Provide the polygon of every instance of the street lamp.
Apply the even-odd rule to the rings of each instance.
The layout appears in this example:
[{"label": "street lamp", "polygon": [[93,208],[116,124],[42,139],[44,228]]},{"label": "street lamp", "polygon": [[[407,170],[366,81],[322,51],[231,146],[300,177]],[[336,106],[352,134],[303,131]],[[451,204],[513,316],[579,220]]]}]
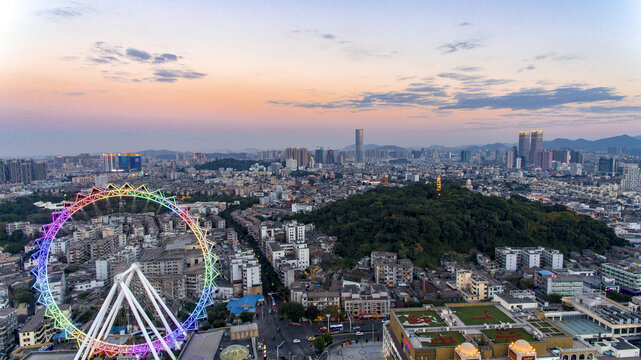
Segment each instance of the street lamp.
[{"label": "street lamp", "polygon": [[283,345],[285,341],[282,341],[278,346],[277,344],[276,351],[276,360],[279,360],[279,348]]},{"label": "street lamp", "polygon": [[328,326],[327,324],[327,331],[329,334],[330,328],[330,314],[328,314],[330,313],[326,314]]}]

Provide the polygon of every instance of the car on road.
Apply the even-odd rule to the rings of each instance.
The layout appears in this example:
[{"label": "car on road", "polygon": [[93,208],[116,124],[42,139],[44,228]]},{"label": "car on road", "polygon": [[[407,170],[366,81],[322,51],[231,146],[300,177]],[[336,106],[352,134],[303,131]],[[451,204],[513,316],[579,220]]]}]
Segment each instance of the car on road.
[{"label": "car on road", "polygon": [[355,335],[360,336],[364,335],[363,334],[363,332],[359,331],[358,330],[355,334]]},{"label": "car on road", "polygon": [[293,339],[292,343],[293,342],[295,344],[299,343],[302,341],[299,339]]},{"label": "car on road", "polygon": [[314,341],[316,338],[313,336],[311,336],[306,339],[309,341]]}]

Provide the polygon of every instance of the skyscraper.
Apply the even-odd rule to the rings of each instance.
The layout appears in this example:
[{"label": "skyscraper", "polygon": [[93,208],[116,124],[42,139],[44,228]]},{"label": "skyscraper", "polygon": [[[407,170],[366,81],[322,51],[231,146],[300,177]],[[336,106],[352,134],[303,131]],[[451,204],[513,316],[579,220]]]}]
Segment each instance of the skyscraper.
[{"label": "skyscraper", "polygon": [[519,140],[518,157],[524,157],[529,160],[530,152],[530,133],[526,131],[521,131],[519,134]]},{"label": "skyscraper", "polygon": [[355,132],[355,146],[356,162],[359,163],[363,163],[364,161],[364,155],[363,134],[363,129],[356,129]]},{"label": "skyscraper", "polygon": [[315,154],[314,157],[315,163],[325,163],[324,155],[324,151],[322,147],[320,148],[315,150]]},{"label": "skyscraper", "polygon": [[530,156],[529,158],[531,163],[535,160],[536,153],[542,151],[543,149],[543,132],[540,130],[535,130],[531,132],[531,137]]},{"label": "skyscraper", "polygon": [[463,162],[470,162],[471,160],[471,151],[469,150],[462,150],[460,156],[460,161]]},{"label": "skyscraper", "polygon": [[334,150],[330,149],[328,149],[326,155],[326,163],[329,164],[334,164],[335,162]]}]

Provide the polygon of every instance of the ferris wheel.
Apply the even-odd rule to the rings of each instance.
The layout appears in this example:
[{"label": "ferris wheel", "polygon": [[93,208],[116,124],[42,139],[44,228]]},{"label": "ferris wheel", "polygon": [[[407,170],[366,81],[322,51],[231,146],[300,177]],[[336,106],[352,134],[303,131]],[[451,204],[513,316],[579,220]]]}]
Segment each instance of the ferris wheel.
[{"label": "ferris wheel", "polygon": [[[46,308],[45,315],[53,319],[55,329],[64,330],[68,338],[75,339],[78,344],[78,351],[74,360],[83,360],[94,355],[133,357],[141,358],[151,353],[155,360],[160,360],[162,350],[171,358],[175,360],[172,349],[178,349],[190,332],[198,329],[198,320],[206,318],[206,307],[212,304],[212,295],[216,289],[214,279],[219,275],[214,265],[218,259],[211,250],[212,244],[206,238],[206,232],[199,227],[198,219],[193,217],[184,209],[178,206],[174,197],[165,197],[160,190],[150,191],[143,185],[135,188],[128,184],[118,187],[110,184],[104,189],[92,188],[88,195],[78,194],[74,202],[66,203],[63,210],[52,214],[52,223],[43,226],[43,236],[36,241],[39,248],[33,255],[36,264],[32,271],[36,278],[33,288],[40,293],[37,302]],[[178,321],[142,272],[138,264],[134,263],[125,271],[115,276],[113,284],[91,326],[86,333],[79,329],[61,310],[56,302],[49,286],[48,265],[51,246],[61,228],[71,216],[85,207],[98,201],[118,197],[138,198],[153,202],[169,210],[183,221],[195,236],[202,251],[204,266],[204,286],[194,309],[184,321]],[[131,345],[111,343],[106,340],[118,313],[126,301],[146,342]],[[130,283],[135,277],[143,287],[147,303],[151,304],[156,317],[162,321],[161,330],[156,327],[129,288]]]}]

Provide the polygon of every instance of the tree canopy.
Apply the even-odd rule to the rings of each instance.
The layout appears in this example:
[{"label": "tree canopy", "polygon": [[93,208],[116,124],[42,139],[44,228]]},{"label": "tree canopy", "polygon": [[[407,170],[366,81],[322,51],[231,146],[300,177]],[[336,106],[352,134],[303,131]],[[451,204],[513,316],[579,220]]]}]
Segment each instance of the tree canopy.
[{"label": "tree canopy", "polygon": [[344,266],[352,266],[359,258],[369,255],[371,251],[396,251],[400,258],[410,258],[416,266],[438,267],[440,259],[451,254],[468,254],[479,251],[493,255],[495,246],[544,246],[558,249],[566,254],[571,251],[589,249],[600,253],[611,246],[624,244],[625,240],[620,238],[604,223],[585,216],[574,214],[562,205],[547,205],[514,195],[508,200],[469,191],[457,182],[445,182],[440,197],[434,184],[415,184],[404,187],[379,187],[334,203],[311,212],[293,216],[300,221],[314,223],[321,231],[337,236],[334,252],[342,257]]}]

